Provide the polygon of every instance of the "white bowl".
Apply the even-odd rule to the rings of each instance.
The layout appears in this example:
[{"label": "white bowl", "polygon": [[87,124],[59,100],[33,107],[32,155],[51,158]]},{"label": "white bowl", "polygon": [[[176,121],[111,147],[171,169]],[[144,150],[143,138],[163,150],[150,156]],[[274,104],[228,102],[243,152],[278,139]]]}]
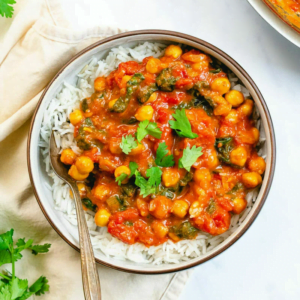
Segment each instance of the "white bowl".
[{"label": "white bowl", "polygon": [[45,170],[45,166],[38,145],[43,114],[49,103],[61,89],[63,82],[67,82],[71,84],[75,84],[77,80],[76,76],[80,71],[93,56],[100,59],[105,57],[111,48],[117,47],[121,45],[134,46],[141,42],[152,41],[156,41],[168,43],[180,43],[188,45],[205,52],[211,56],[215,57],[232,70],[250,92],[255,102],[260,114],[263,128],[266,134],[267,157],[266,162],[267,165],[262,185],[256,201],[250,212],[239,228],[223,242],[210,252],[200,257],[176,264],[163,264],[159,265],[141,264],[109,258],[99,251],[95,251],[95,257],[97,262],[112,268],[129,272],[145,274],[153,274],[173,272],[189,268],[204,262],[219,254],[229,247],[242,236],[252,223],[258,214],[267,197],[272,182],[275,166],[275,137],[272,122],[265,102],[256,85],[247,73],[230,57],[219,49],[206,42],[188,35],[175,32],[155,30],[146,30],[123,33],[100,41],[83,50],[64,66],[53,79],[45,90],[38,104],[33,117],[28,142],[28,163],[29,173],[36,197],[41,208],[46,217],[52,226],[62,238],[74,248],[79,250],[78,234],[77,228],[70,224],[63,216],[61,212],[55,210],[54,203],[51,192],[47,189],[45,183],[50,183],[50,179]]}]

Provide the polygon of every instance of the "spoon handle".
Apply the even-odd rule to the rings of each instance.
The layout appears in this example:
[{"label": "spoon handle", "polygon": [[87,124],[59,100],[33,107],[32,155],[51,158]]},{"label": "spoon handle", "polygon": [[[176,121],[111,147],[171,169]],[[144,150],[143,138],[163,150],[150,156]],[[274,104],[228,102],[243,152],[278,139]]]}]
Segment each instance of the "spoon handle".
[{"label": "spoon handle", "polygon": [[83,208],[80,196],[76,182],[72,182],[68,184],[70,184],[73,194],[76,205],[79,235],[80,247],[81,260],[82,276],[83,286],[85,298],[87,300],[101,300],[101,294],[100,283],[95,261],[94,254],[87,225]]}]

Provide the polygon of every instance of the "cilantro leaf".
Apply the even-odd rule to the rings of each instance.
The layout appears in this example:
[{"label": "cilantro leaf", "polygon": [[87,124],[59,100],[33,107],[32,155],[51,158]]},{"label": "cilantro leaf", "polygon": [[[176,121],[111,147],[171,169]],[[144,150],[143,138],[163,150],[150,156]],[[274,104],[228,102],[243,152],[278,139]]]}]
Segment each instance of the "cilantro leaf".
[{"label": "cilantro leaf", "polygon": [[[8,250],[0,250],[0,266],[4,265],[5,264],[12,263],[12,256],[10,251]],[[14,252],[13,255],[13,260],[16,261],[22,258],[22,255],[20,253]]]},{"label": "cilantro leaf", "polygon": [[175,120],[170,120],[169,123],[171,128],[175,130],[179,137],[186,137],[192,139],[193,139],[199,136],[197,134],[192,132],[191,125],[187,117],[184,109],[180,110],[178,108],[175,112],[175,114],[172,114]]},{"label": "cilantro leaf", "polygon": [[43,276],[41,276],[34,284],[30,286],[29,291],[33,293],[34,293],[39,296],[47,291],[49,291],[49,287],[47,278]]},{"label": "cilantro leaf", "polygon": [[129,176],[125,173],[123,173],[119,176],[115,178],[117,179],[115,180],[118,184],[120,186],[123,180],[124,180]]},{"label": "cilantro leaf", "polygon": [[155,163],[160,166],[163,167],[172,167],[174,164],[174,159],[173,155],[166,155],[170,152],[167,150],[167,146],[165,142],[161,143],[160,143],[156,152],[156,156]]},{"label": "cilantro leaf", "polygon": [[38,245],[32,245],[33,241],[34,240],[29,239],[25,244],[25,238],[21,239],[19,239],[16,244],[19,247],[14,250],[20,252],[26,249],[32,250],[32,254],[36,255],[39,253],[46,253],[50,250],[48,249],[52,246],[50,244]]},{"label": "cilantro leaf", "polygon": [[120,146],[122,150],[125,154],[129,154],[131,151],[133,149],[137,147],[137,143],[132,135],[126,135],[128,136],[123,137],[125,136],[122,137],[122,141],[120,145]]},{"label": "cilantro leaf", "polygon": [[11,6],[17,2],[13,0],[0,0],[0,14],[2,17],[11,18],[13,14],[14,10],[15,9]]},{"label": "cilantro leaf", "polygon": [[159,167],[151,167],[153,168],[149,168],[146,172],[146,176],[149,177],[148,182],[149,185],[154,186],[160,186],[158,185],[162,182],[161,181],[162,172]]},{"label": "cilantro leaf", "polygon": [[150,178],[148,180],[143,177],[140,173],[140,172],[136,170],[135,172],[136,178],[135,183],[139,188],[140,186],[140,193],[144,198],[147,196],[156,192],[156,187],[158,187],[161,182],[162,171],[157,167],[152,167],[146,171],[146,175]]},{"label": "cilantro leaf", "polygon": [[11,230],[7,232],[0,235],[0,250],[4,250],[9,249],[13,246],[13,239],[12,239],[14,231],[12,228]]},{"label": "cilantro leaf", "polygon": [[156,126],[158,125],[157,124],[148,120],[143,120],[145,121],[140,122],[137,130],[137,134],[136,134],[138,142],[141,142],[144,137],[148,134],[156,138],[160,139],[161,137],[162,132],[160,128]]},{"label": "cilantro leaf", "polygon": [[183,151],[183,155],[179,160],[178,165],[180,168],[184,168],[189,172],[191,168],[191,167],[203,153],[202,152],[202,147],[200,147],[196,148],[195,144],[192,148],[185,148]]},{"label": "cilantro leaf", "polygon": [[11,299],[15,299],[23,295],[25,291],[27,291],[28,286],[28,282],[25,278],[25,280],[20,279],[16,277],[10,282],[11,286]]},{"label": "cilantro leaf", "polygon": [[11,300],[11,295],[10,286],[7,284],[1,288],[0,293],[0,300]]},{"label": "cilantro leaf", "polygon": [[138,168],[138,164],[135,162],[130,162],[129,165],[130,173],[131,171],[129,178],[131,178],[135,173],[135,172]]}]

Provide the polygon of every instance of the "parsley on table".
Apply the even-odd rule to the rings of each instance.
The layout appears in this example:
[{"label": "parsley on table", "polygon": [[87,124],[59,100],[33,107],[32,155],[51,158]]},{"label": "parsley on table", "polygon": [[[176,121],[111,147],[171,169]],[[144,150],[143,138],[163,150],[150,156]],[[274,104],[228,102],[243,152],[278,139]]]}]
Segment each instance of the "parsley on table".
[{"label": "parsley on table", "polygon": [[118,184],[120,186],[123,180],[125,180],[127,177],[130,178],[135,174],[135,172],[138,168],[138,164],[135,162],[130,162],[129,165],[130,173],[129,177],[127,174],[123,173],[119,176],[115,178],[117,179],[115,180]]},{"label": "parsley on table", "polygon": [[159,167],[153,167],[149,169],[146,172],[147,177],[149,177],[148,180],[143,177],[140,173],[140,172],[136,170],[135,172],[136,178],[135,183],[140,189],[140,193],[144,198],[149,195],[155,193],[157,188],[161,182],[162,171],[161,171]]},{"label": "parsley on table", "polygon": [[195,144],[192,148],[185,148],[183,151],[183,155],[179,160],[178,164],[180,168],[184,168],[189,172],[191,168],[191,167],[203,153],[202,152],[202,147],[200,147],[196,148]]},{"label": "parsley on table", "polygon": [[173,155],[166,155],[170,152],[167,150],[167,146],[165,142],[161,143],[160,143],[156,152],[156,157],[155,162],[158,166],[165,167],[172,167],[174,164],[174,159]]},{"label": "parsley on table", "polygon": [[140,122],[137,130],[137,134],[136,134],[138,142],[141,142],[144,137],[148,134],[156,138],[160,139],[161,137],[162,132],[160,128],[156,126],[158,125],[157,124],[148,120],[143,120],[145,121]]},{"label": "parsley on table", "polygon": [[122,141],[120,145],[120,146],[122,150],[125,154],[129,154],[130,153],[132,149],[136,148],[138,146],[136,141],[132,135],[126,135],[128,136],[123,137],[125,136],[122,137]]},{"label": "parsley on table", "polygon": [[0,0],[0,14],[2,17],[11,18],[13,14],[14,10],[15,9],[11,6],[17,2],[13,0]]},{"label": "parsley on table", "polygon": [[51,245],[50,244],[38,245],[33,245],[33,240],[31,239],[25,242],[25,238],[17,240],[15,247],[13,241],[13,236],[14,230],[12,229],[7,232],[0,235],[0,266],[10,263],[12,264],[12,273],[7,272],[9,271],[0,272],[0,299],[7,300],[24,300],[29,298],[34,294],[39,296],[50,290],[49,289],[48,280],[43,276],[39,277],[35,283],[29,287],[28,284],[28,280],[16,277],[15,272],[15,262],[23,257],[22,256],[21,252],[26,249],[31,250],[33,254],[44,253],[48,252]]},{"label": "parsley on table", "polygon": [[191,125],[186,115],[184,107],[182,110],[177,109],[175,112],[175,114],[172,114],[175,120],[170,120],[169,123],[171,128],[175,130],[178,135],[178,136],[193,139],[199,136],[197,134],[192,132]]}]

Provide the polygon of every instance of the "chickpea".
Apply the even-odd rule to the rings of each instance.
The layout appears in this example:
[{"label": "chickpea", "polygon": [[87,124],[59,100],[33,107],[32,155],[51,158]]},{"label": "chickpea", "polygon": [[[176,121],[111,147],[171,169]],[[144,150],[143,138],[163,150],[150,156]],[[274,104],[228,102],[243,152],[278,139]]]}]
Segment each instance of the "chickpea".
[{"label": "chickpea", "polygon": [[187,213],[189,208],[189,204],[186,201],[182,200],[176,200],[173,202],[173,206],[171,212],[175,215],[180,218],[184,218]]},{"label": "chickpea", "polygon": [[266,164],[264,159],[262,157],[256,156],[258,157],[252,157],[248,163],[248,167],[250,171],[259,173],[260,175],[263,174],[266,168]]},{"label": "chickpea", "polygon": [[176,186],[179,181],[180,177],[180,175],[177,169],[172,168],[168,168],[163,171],[162,178],[163,183],[165,187],[172,187]]},{"label": "chickpea", "polygon": [[138,143],[138,146],[136,148],[132,149],[130,153],[127,155],[136,155],[140,154],[145,151],[146,148],[145,148],[144,144],[140,143]]},{"label": "chickpea", "polygon": [[158,219],[164,219],[169,217],[172,205],[172,201],[168,198],[164,196],[158,196],[158,197],[151,201],[149,206],[149,210],[152,215]]},{"label": "chickpea", "polygon": [[247,160],[247,151],[244,146],[240,146],[231,151],[230,156],[230,161],[235,165],[242,167],[244,166]]},{"label": "chickpea", "polygon": [[[130,169],[126,166],[120,166],[116,168],[114,172],[114,174],[116,178],[120,176],[120,175],[124,173],[125,174],[129,176],[131,173]],[[128,182],[128,176],[126,179],[122,181],[122,184],[124,184]]]},{"label": "chickpea", "polygon": [[234,213],[239,214],[247,207],[247,201],[245,199],[241,198],[236,198],[234,199],[233,200],[233,206],[234,204],[233,211]]},{"label": "chickpea", "polygon": [[85,174],[80,173],[75,165],[72,165],[68,172],[69,175],[74,179],[78,181],[82,181],[88,177],[89,175],[89,173],[85,173]]},{"label": "chickpea", "polygon": [[74,110],[71,114],[70,112],[70,116],[69,116],[71,124],[75,126],[76,125],[80,123],[83,119],[84,118],[83,113],[79,110],[78,109]]},{"label": "chickpea", "polygon": [[150,58],[147,63],[146,68],[147,72],[154,74],[159,73],[161,68],[160,69],[161,61],[159,59],[155,58]]},{"label": "chickpea", "polygon": [[103,227],[107,225],[109,221],[109,219],[111,215],[106,209],[101,209],[99,210],[98,210],[94,217],[96,225],[100,227]]},{"label": "chickpea", "polygon": [[251,172],[247,173],[244,173],[242,176],[242,181],[244,185],[248,188],[253,188],[257,186],[262,183],[262,178],[260,174],[256,172]]},{"label": "chickpea", "polygon": [[137,207],[141,216],[145,217],[149,215],[149,212],[148,203],[144,200],[140,198],[137,198]]},{"label": "chickpea", "polygon": [[113,172],[117,168],[117,164],[113,161],[110,159],[108,159],[100,157],[99,160],[99,167],[102,171]]},{"label": "chickpea", "polygon": [[244,97],[242,93],[238,91],[234,90],[232,90],[227,93],[226,92],[225,98],[233,107],[237,107],[238,106],[244,102]]},{"label": "chickpea", "polygon": [[218,161],[217,153],[215,149],[213,149],[210,154],[211,155],[208,155],[206,164],[207,166],[210,170],[214,170],[219,164],[219,159]]},{"label": "chickpea", "polygon": [[211,175],[208,169],[204,168],[200,169],[197,169],[194,174],[194,181],[198,184],[199,184],[201,188],[205,190],[208,189],[211,183]]},{"label": "chickpea", "polygon": [[153,116],[154,111],[152,107],[153,106],[146,105],[141,107],[140,107],[135,115],[135,116],[138,121],[151,120]]},{"label": "chickpea", "polygon": [[217,106],[214,110],[214,112],[213,110],[214,115],[224,115],[224,116],[228,115],[231,110],[232,106],[230,103],[225,103],[227,104],[222,104]]},{"label": "chickpea", "polygon": [[227,93],[230,89],[230,81],[226,78],[218,78],[214,80],[211,85],[211,89],[216,92],[220,93],[222,95]]},{"label": "chickpea", "polygon": [[116,154],[121,154],[122,152],[122,150],[120,146],[121,140],[119,139],[111,139],[109,143],[109,149],[111,153]]},{"label": "chickpea", "polygon": [[61,159],[61,162],[67,165],[71,165],[74,164],[75,160],[76,160],[77,156],[73,151],[74,150],[68,149],[64,149],[61,154],[60,161]]},{"label": "chickpea", "polygon": [[167,226],[166,226],[160,221],[156,220],[152,222],[151,226],[156,236],[160,238],[164,238],[168,233],[169,230]]},{"label": "chickpea", "polygon": [[254,127],[247,131],[242,131],[239,136],[239,138],[243,143],[252,144],[256,144],[254,143],[258,142],[260,133],[259,132],[257,129],[257,128]]},{"label": "chickpea", "polygon": [[251,133],[252,132],[255,142],[255,143],[259,141],[260,133],[258,129],[254,127],[251,129]]},{"label": "chickpea", "polygon": [[180,57],[182,53],[182,49],[179,46],[175,45],[169,45],[165,50],[165,56],[171,56],[176,59],[176,58]]},{"label": "chickpea", "polygon": [[244,104],[243,104],[238,108],[238,112],[243,115],[246,116],[250,116],[252,112],[254,104],[252,100],[248,99],[246,99]]},{"label": "chickpea", "polygon": [[118,99],[113,99],[115,100],[110,100],[108,104],[108,107],[111,111],[113,109],[114,105]]},{"label": "chickpea", "polygon": [[127,83],[132,77],[133,76],[126,75],[124,77],[123,75],[121,82],[121,86],[124,88],[126,88]]},{"label": "chickpea", "polygon": [[94,82],[94,88],[96,92],[100,92],[104,90],[105,90],[106,85],[106,81],[104,77],[97,77]]},{"label": "chickpea", "polygon": [[237,124],[239,120],[238,118],[238,114],[237,110],[233,109],[231,109],[231,110],[227,116],[226,115],[225,120],[233,124]]},{"label": "chickpea", "polygon": [[156,92],[152,93],[151,95],[147,101],[147,103],[151,103],[155,101],[157,99],[158,95],[158,93]]},{"label": "chickpea", "polygon": [[92,193],[95,198],[101,201],[104,201],[109,197],[110,193],[110,189],[106,185],[100,184],[101,185],[97,185],[93,188]]},{"label": "chickpea", "polygon": [[89,157],[85,156],[82,156],[78,157],[75,163],[76,167],[77,167],[78,171],[79,172],[83,174],[90,173],[94,168],[94,164],[92,160]]}]

